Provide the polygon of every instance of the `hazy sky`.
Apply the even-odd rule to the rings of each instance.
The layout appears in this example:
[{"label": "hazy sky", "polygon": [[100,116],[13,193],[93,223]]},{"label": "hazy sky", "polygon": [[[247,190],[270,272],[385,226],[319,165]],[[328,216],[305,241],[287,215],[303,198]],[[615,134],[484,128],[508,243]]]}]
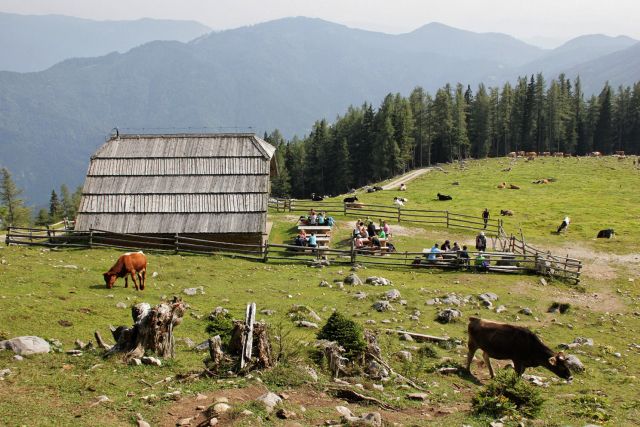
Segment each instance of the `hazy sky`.
[{"label": "hazy sky", "polygon": [[354,27],[392,33],[407,32],[427,23],[436,21],[460,28],[481,32],[501,32],[529,40],[535,39],[541,42],[546,39],[553,41],[565,40],[582,34],[601,33],[615,36],[622,34],[640,39],[640,0],[405,0],[0,0],[0,11],[27,14],[61,14],[101,20],[110,19],[135,19],[143,17],[198,20],[216,30],[233,28],[288,16],[302,16],[317,17]]}]

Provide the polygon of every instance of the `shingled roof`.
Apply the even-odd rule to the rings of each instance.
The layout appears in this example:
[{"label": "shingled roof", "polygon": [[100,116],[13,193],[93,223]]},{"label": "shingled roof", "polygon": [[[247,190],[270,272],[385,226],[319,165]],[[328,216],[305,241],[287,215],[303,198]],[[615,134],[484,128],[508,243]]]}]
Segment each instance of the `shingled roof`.
[{"label": "shingled roof", "polygon": [[147,234],[188,233],[264,233],[266,226],[270,164],[275,148],[253,134],[184,134],[162,135],[120,135],[111,137],[91,158],[76,224],[78,230],[96,229],[119,233]]}]

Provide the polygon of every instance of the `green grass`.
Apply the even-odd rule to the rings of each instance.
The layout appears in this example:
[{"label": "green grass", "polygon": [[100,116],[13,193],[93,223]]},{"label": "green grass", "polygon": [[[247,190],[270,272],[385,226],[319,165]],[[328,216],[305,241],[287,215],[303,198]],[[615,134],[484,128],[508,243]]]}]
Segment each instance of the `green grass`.
[{"label": "green grass", "polygon": [[[369,393],[404,409],[397,418],[405,424],[484,425],[487,419],[473,417],[469,402],[480,387],[465,376],[433,374],[437,366],[465,363],[466,318],[471,315],[529,326],[551,347],[579,336],[593,338],[596,345],[573,350],[588,369],[569,384],[558,381],[539,391],[546,401],[538,417],[543,425],[581,425],[606,419],[607,425],[635,425],[640,414],[640,351],[629,344],[638,344],[640,301],[638,264],[610,263],[607,277],[592,275],[579,287],[555,281],[543,287],[536,276],[479,274],[425,270],[369,268],[358,272],[361,278],[377,275],[389,278],[407,301],[406,307],[394,302],[395,312],[377,313],[370,306],[389,288],[371,287],[332,289],[318,287],[321,280],[343,279],[349,272],[347,265],[316,269],[279,262],[264,264],[225,257],[149,254],[149,273],[146,291],[125,290],[121,279],[113,290],[105,289],[101,274],[115,261],[120,251],[99,249],[52,251],[11,246],[0,249],[0,336],[36,335],[59,340],[70,350],[75,340],[90,341],[96,329],[110,340],[108,325],[131,325],[130,309],[116,309],[118,301],[129,305],[142,301],[157,305],[163,298],[181,294],[190,306],[183,323],[174,330],[178,341],[176,358],[160,367],[128,367],[118,358],[103,360],[98,352],[75,357],[60,353],[27,357],[19,363],[7,352],[0,352],[0,368],[9,367],[13,373],[0,383],[0,425],[133,425],[136,412],[154,425],[176,422],[168,413],[176,402],[164,399],[163,394],[179,389],[185,397],[227,388],[259,384],[253,379],[173,381],[149,388],[142,381],[154,383],[164,378],[202,370],[205,354],[192,351],[180,340],[187,337],[198,343],[206,339],[207,314],[217,306],[226,307],[236,319],[243,317],[246,303],[256,301],[259,309],[277,310],[271,318],[258,314],[258,318],[292,331],[287,336],[293,368],[284,367],[262,377],[265,385],[274,391],[298,386],[293,373],[296,366],[313,365],[307,348],[317,332],[294,328],[286,312],[294,304],[305,304],[326,320],[334,308],[369,329],[398,328],[459,339],[464,343],[449,349],[420,352],[413,350],[414,363],[402,363],[392,355],[399,350],[423,345],[399,341],[397,336],[380,333],[379,343],[396,370],[428,385],[430,399],[423,409],[432,412],[442,407],[457,408],[453,413],[430,420],[417,416],[419,404],[405,400],[406,391],[388,382],[384,392]],[[507,231],[522,227],[527,239],[554,250],[567,245],[621,253],[638,252],[638,173],[610,158],[602,159],[540,159],[530,163],[519,162],[510,173],[500,173],[508,160],[472,161],[465,172],[448,167],[449,174],[434,171],[409,184],[410,207],[438,208],[442,205],[430,199],[439,191],[453,194],[455,200],[446,206],[452,211],[480,213],[485,206],[495,214],[501,207],[515,210],[516,216],[507,220]],[[434,322],[439,307],[424,304],[428,299],[454,293],[463,296],[489,291],[498,294],[507,311],[499,314],[473,304],[462,307],[463,320],[444,326]],[[473,234],[452,230],[415,227],[413,234],[393,237],[401,250],[418,250],[444,239],[473,239]],[[293,216],[274,214],[271,241],[286,241],[294,237]],[[309,425],[335,418],[335,402],[324,408],[310,408],[299,421]],[[561,237],[549,234],[566,212],[573,219],[569,233]],[[348,237],[353,219],[337,217],[340,221],[332,246]],[[593,230],[614,227],[619,234],[616,240],[595,243]],[[554,300],[572,303],[568,314],[550,314],[545,311]],[[390,203],[394,191],[362,196],[365,203]],[[519,184],[522,190],[499,190],[494,187],[502,180]],[[531,180],[552,176],[559,181],[542,187],[529,184]],[[205,295],[185,296],[183,288],[203,285]],[[304,386],[319,394],[329,380],[325,374],[318,385]],[[487,370],[474,364],[471,369],[486,382]],[[540,368],[526,371],[550,379],[554,375]],[[278,425],[280,420],[257,413],[267,425]],[[91,406],[97,396],[106,394],[112,401]],[[361,302],[352,295],[361,289],[370,295]],[[520,307],[532,308],[533,317],[517,314]],[[415,309],[422,313],[419,321],[409,320]],[[152,394],[159,397],[147,403],[140,398]],[[374,325],[365,325],[367,318],[378,322]],[[61,326],[61,320],[71,322],[72,326]],[[249,401],[234,408],[253,406]]]}]

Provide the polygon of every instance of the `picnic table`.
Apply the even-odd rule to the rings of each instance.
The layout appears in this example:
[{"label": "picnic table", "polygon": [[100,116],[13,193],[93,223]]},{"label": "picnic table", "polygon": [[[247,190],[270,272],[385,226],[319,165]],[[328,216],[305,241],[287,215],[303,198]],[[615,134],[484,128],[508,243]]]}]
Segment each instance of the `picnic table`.
[{"label": "picnic table", "polygon": [[311,232],[315,232],[317,234],[323,234],[329,236],[331,233],[331,226],[321,225],[307,225],[301,224],[297,227],[299,231],[305,230],[305,233],[310,234]]}]

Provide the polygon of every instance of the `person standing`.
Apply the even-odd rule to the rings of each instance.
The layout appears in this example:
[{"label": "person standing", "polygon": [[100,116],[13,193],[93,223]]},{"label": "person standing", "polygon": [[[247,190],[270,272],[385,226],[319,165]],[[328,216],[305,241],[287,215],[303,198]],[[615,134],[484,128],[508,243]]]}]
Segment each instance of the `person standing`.
[{"label": "person standing", "polygon": [[476,249],[479,251],[485,251],[486,249],[486,240],[485,233],[481,232],[477,235],[476,240]]},{"label": "person standing", "polygon": [[488,224],[489,216],[489,212],[488,208],[485,208],[482,214],[482,216],[484,223],[484,229],[486,229]]}]

